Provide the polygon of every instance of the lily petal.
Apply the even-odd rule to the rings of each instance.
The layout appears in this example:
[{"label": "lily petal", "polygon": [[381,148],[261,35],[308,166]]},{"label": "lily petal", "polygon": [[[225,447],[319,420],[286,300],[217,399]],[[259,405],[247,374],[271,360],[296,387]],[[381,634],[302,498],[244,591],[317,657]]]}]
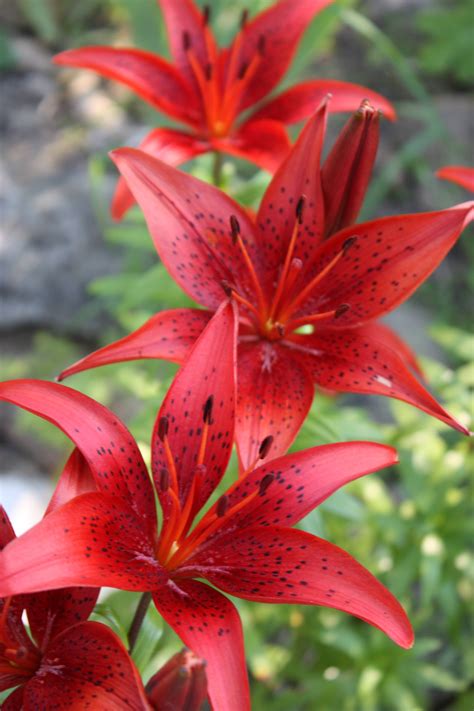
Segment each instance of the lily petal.
[{"label": "lily petal", "polygon": [[55,56],[53,61],[59,65],[78,67],[94,71],[104,77],[118,81],[124,84],[157,109],[172,117],[194,126],[199,123],[200,109],[197,95],[173,66],[155,54],[143,50],[100,46],[92,46],[67,50]]},{"label": "lily petal", "polygon": [[7,545],[0,555],[0,597],[72,586],[110,586],[125,590],[144,591],[157,589],[167,581],[167,574],[155,559],[154,542],[144,529],[143,521],[127,503],[125,499],[100,493],[89,493],[77,497],[54,511],[33,527]]},{"label": "lily petal", "polygon": [[328,79],[318,79],[303,82],[293,86],[271,99],[254,113],[250,119],[273,119],[288,124],[298,122],[307,118],[313,113],[324,97],[330,94],[331,98],[328,108],[329,113],[356,111],[363,100],[367,100],[388,119],[392,121],[396,119],[396,113],[392,104],[380,94],[366,87],[352,83]]},{"label": "lily petal", "polygon": [[229,222],[232,215],[236,217],[240,225],[242,235],[255,267],[259,270],[258,259],[255,253],[255,242],[253,222],[238,204],[216,188],[170,166],[137,149],[123,148],[112,152],[111,155],[143,211],[156,248],[165,266],[184,291],[197,301],[207,307],[216,308],[223,300],[222,280],[227,280],[232,284],[237,280],[253,302],[255,288],[240,248],[232,244]]},{"label": "lily petal", "polygon": [[[195,509],[199,510],[215,489],[225,472],[231,453],[234,431],[236,363],[236,351],[238,316],[234,303],[226,302],[218,310],[192,348],[184,364],[171,385],[159,411],[152,439],[152,468],[156,486],[165,515],[169,512],[169,491],[162,491],[160,485],[161,471],[171,469],[164,445],[159,435],[162,419],[166,418],[169,425],[167,439],[177,470],[178,491],[180,503],[184,505],[194,477],[198,476],[195,471],[196,465],[204,465],[206,471],[200,478],[199,485],[195,492]],[[203,437],[205,404],[209,402],[209,408],[207,441],[203,454],[199,457]]]},{"label": "lily petal", "polygon": [[281,122],[266,119],[246,122],[230,139],[213,139],[212,143],[215,149],[236,157],[245,159],[265,170],[274,173],[289,153],[291,145],[285,126]]},{"label": "lily petal", "polygon": [[[428,413],[464,434],[469,434],[468,429],[447,412],[430,394],[411,373],[402,357],[387,344],[386,340],[377,340],[377,334],[371,326],[342,330],[326,330],[310,336],[299,338],[303,347],[300,352],[305,365],[310,372],[316,383],[331,390],[389,396],[404,401]],[[304,348],[308,353],[303,355]]]},{"label": "lily petal", "polygon": [[324,227],[324,204],[319,166],[326,125],[327,109],[327,102],[324,102],[313,117],[306,124],[291,152],[276,172],[262,199],[256,219],[260,249],[264,256],[266,288],[269,292],[273,293],[279,270],[284,261],[297,220],[296,210],[301,198],[305,197],[302,215],[302,223],[299,227],[293,255],[306,261],[310,258],[322,239]]},{"label": "lily petal", "polygon": [[44,515],[48,514],[71,499],[81,494],[96,491],[97,487],[95,481],[94,476],[85,458],[79,449],[75,448],[71,454],[65,466]]},{"label": "lily petal", "polygon": [[[21,684],[18,688],[14,690],[2,704],[2,711],[20,711],[24,708],[23,703],[25,685],[24,684],[25,678],[18,675],[12,675],[8,678],[3,679],[3,669],[2,671],[2,681],[0,681],[0,690],[5,690]],[[5,687],[4,684],[8,684]]]},{"label": "lily petal", "polygon": [[12,525],[6,511],[0,503],[0,551],[11,541],[15,539],[16,535]]},{"label": "lily petal", "polygon": [[[292,526],[299,521],[341,487],[349,482],[373,472],[397,463],[398,457],[395,449],[381,444],[370,442],[345,442],[316,447],[274,459],[255,469],[231,486],[226,494],[228,501],[228,510],[258,489],[264,477],[268,475],[273,478],[264,495],[249,500],[248,505],[232,514],[224,525],[216,532],[219,536],[255,525],[263,526],[276,525]],[[192,558],[185,563],[192,566]],[[212,510],[216,511],[216,504]]]},{"label": "lily petal", "polygon": [[153,316],[137,330],[113,343],[102,348],[85,357],[66,369],[58,376],[59,380],[88,369],[110,364],[139,359],[158,358],[180,363],[184,362],[190,349],[209,321],[212,315],[210,311],[186,308],[159,312]]},{"label": "lily petal", "polygon": [[341,132],[323,165],[321,176],[325,205],[325,235],[328,236],[355,222],[361,208],[370,179],[377,152],[379,140],[379,115],[368,102],[364,102],[356,113],[352,115]]},{"label": "lily petal", "polygon": [[436,176],[441,179],[447,180],[455,183],[463,187],[472,192],[474,192],[474,168],[465,166],[447,166],[440,169],[436,172]]},{"label": "lily petal", "polygon": [[189,42],[189,48],[193,53],[200,66],[204,67],[214,59],[216,54],[215,40],[205,24],[204,17],[192,0],[158,0],[165,20],[170,47],[176,65],[182,75],[186,77],[190,84],[195,85],[196,79],[189,60],[189,54],[185,46]]},{"label": "lily petal", "polygon": [[237,403],[236,420],[236,440],[240,463],[243,470],[253,465],[257,458],[260,445],[266,437],[272,436],[273,440],[269,454],[272,459],[285,453],[298,433],[312,403],[314,391],[312,383],[306,371],[287,349],[264,342],[239,346]]},{"label": "lily petal", "polygon": [[99,490],[126,498],[131,506],[145,522],[150,531],[156,530],[156,512],[153,491],[145,464],[134,439],[123,423],[107,408],[85,395],[62,385],[38,380],[22,379],[0,383],[0,399],[17,405],[49,421],[63,431],[76,445],[82,453],[90,468]]},{"label": "lily petal", "polygon": [[60,710],[86,708],[107,708],[119,711],[145,711],[149,708],[140,675],[123,644],[110,628],[103,624],[91,621],[80,623],[66,630],[50,644],[34,677],[26,686],[23,700],[24,708],[34,709],[56,708]]},{"label": "lily petal", "polygon": [[416,354],[407,342],[402,337],[386,324],[378,321],[373,321],[364,325],[364,333],[373,340],[384,343],[389,348],[397,353],[409,368],[417,374],[422,380],[425,376],[423,370]]},{"label": "lily petal", "polygon": [[396,599],[374,576],[347,553],[333,544],[300,530],[270,526],[246,528],[219,541],[219,545],[203,553],[200,564],[206,568],[206,552],[213,560],[206,578],[224,591],[241,598],[263,602],[319,605],[339,609],[360,618],[381,630],[401,647],[410,648],[413,644],[413,631],[405,612]]},{"label": "lily petal", "polygon": [[[429,276],[436,268],[455,243],[465,227],[474,217],[474,202],[467,202],[442,211],[388,217],[348,227],[337,233],[323,244],[315,258],[308,280],[322,271],[325,266],[339,254],[344,252],[335,265],[315,287],[313,293],[305,303],[301,313],[307,314],[336,309],[343,303],[350,305],[349,309],[329,325],[336,327],[343,327],[357,325],[391,311],[407,299]],[[353,236],[358,237],[349,249],[344,250],[344,243]]]},{"label": "lily petal", "polygon": [[[210,149],[209,143],[198,139],[194,136],[172,128],[157,128],[150,132],[139,145],[139,149],[173,166],[178,166],[199,155],[206,152]],[[135,204],[135,200],[123,177],[120,177],[113,198],[111,208],[111,215],[116,220],[121,220],[127,211]]]},{"label": "lily petal", "polygon": [[314,16],[330,4],[333,0],[280,0],[259,14],[243,28],[241,37],[237,37],[235,41],[241,43],[236,68],[237,73],[241,66],[249,65],[254,57],[260,56],[260,63],[242,98],[240,109],[243,110],[254,104],[267,94],[277,85],[289,66],[302,35]]},{"label": "lily petal", "polygon": [[239,615],[232,602],[215,590],[201,582],[182,579],[179,583],[167,586],[152,596],[159,612],[191,650],[206,661],[209,697],[212,707],[221,711],[250,711],[250,698],[244,651],[243,633]]}]

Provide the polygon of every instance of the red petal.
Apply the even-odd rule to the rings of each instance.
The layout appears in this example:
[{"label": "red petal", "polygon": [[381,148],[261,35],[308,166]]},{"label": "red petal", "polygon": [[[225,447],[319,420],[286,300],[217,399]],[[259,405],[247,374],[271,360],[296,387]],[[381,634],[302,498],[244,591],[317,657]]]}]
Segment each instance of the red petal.
[{"label": "red petal", "polygon": [[190,47],[199,63],[203,68],[211,61],[216,52],[215,42],[211,32],[207,32],[207,38],[212,52],[209,56],[207,45],[204,20],[203,15],[192,0],[158,0],[165,19],[170,47],[177,67],[193,86],[196,82],[195,76],[190,64],[185,48],[184,37],[186,33],[190,41]]},{"label": "red petal", "polygon": [[145,591],[159,588],[166,580],[166,574],[156,560],[154,553],[154,542],[144,529],[143,521],[132,509],[124,499],[100,493],[89,493],[77,497],[51,513],[35,526],[6,546],[0,555],[0,597],[72,586],[110,586],[125,590]]},{"label": "red petal", "polygon": [[[266,475],[273,475],[274,479],[267,488],[264,496],[258,496],[249,501],[248,506],[231,515],[225,525],[215,534],[220,536],[230,530],[243,529],[248,526],[293,525],[318,506],[333,493],[347,483],[360,477],[394,464],[399,460],[395,449],[380,444],[368,442],[346,442],[316,447],[275,459],[257,468],[241,479],[226,492],[228,499],[228,510],[245,498],[255,492]],[[186,566],[193,565],[188,558]]]},{"label": "red petal", "polygon": [[303,82],[291,87],[274,98],[257,110],[251,119],[259,118],[273,119],[288,124],[304,120],[312,114],[327,95],[331,93],[331,99],[328,105],[328,113],[355,111],[362,101],[366,99],[387,118],[392,121],[396,119],[396,113],[392,104],[381,95],[361,85],[334,80],[319,79]]},{"label": "red petal", "polygon": [[309,120],[287,158],[281,165],[275,174],[263,197],[256,219],[260,248],[263,253],[266,273],[267,289],[273,292],[279,269],[285,258],[296,221],[296,208],[301,197],[306,196],[302,217],[303,223],[300,228],[293,255],[307,261],[311,256],[321,240],[324,228],[324,206],[321,183],[320,168],[320,159],[326,124],[327,106],[323,103],[313,118]]},{"label": "red petal", "polygon": [[112,152],[112,156],[142,209],[159,255],[172,276],[189,295],[200,303],[211,308],[216,308],[223,300],[222,280],[240,283],[253,302],[255,289],[240,249],[232,244],[229,222],[231,214],[240,222],[241,231],[258,271],[259,267],[255,253],[253,222],[241,207],[216,188],[176,169],[138,150],[123,148]]},{"label": "red petal", "polygon": [[107,78],[121,82],[130,88],[142,98],[150,103],[157,109],[171,116],[194,126],[199,123],[201,111],[196,94],[173,66],[155,54],[141,50],[100,46],[93,46],[65,51],[55,56],[53,60],[56,64],[90,69]]},{"label": "red petal", "polygon": [[63,371],[57,379],[60,380],[87,369],[105,365],[139,359],[158,358],[180,363],[184,362],[189,350],[212,316],[212,312],[201,310],[184,308],[160,312],[153,316],[141,327],[127,336],[90,354]]},{"label": "red petal", "polygon": [[[327,6],[333,0],[280,0],[248,22],[242,32],[242,42],[236,66],[237,73],[243,65],[248,65],[257,54],[261,55],[260,63],[242,98],[240,111],[254,104],[271,91],[278,83],[288,68],[303,33],[315,15]],[[263,53],[258,50],[264,37],[264,43]]]},{"label": "red petal", "polygon": [[74,709],[114,709],[126,711],[145,711],[149,708],[140,676],[124,646],[116,635],[107,626],[97,622],[83,622],[67,630],[53,641],[48,648],[36,675],[25,687],[24,701],[25,709],[57,709],[63,711]]},{"label": "red petal", "polygon": [[177,470],[180,500],[184,505],[194,476],[202,439],[203,421],[203,409],[208,398],[213,397],[213,407],[207,443],[202,464],[206,465],[206,472],[195,494],[195,509],[199,510],[213,492],[225,472],[231,453],[234,431],[236,348],[238,316],[232,303],[225,303],[218,310],[192,348],[186,361],[172,383],[159,411],[152,439],[152,467],[156,485],[165,513],[169,502],[169,495],[161,491],[160,482],[161,469],[169,469],[163,445],[158,435],[160,419],[166,417],[169,423],[168,440]]},{"label": "red petal", "polygon": [[28,596],[26,607],[31,631],[33,636],[39,647],[43,650],[56,635],[80,622],[86,621],[94,609],[100,591],[98,588],[71,587],[32,594]]},{"label": "red petal", "polygon": [[[158,128],[150,132],[141,143],[138,148],[172,166],[178,166],[197,156],[209,150],[209,144],[193,136],[174,129],[164,128]],[[124,179],[120,177],[116,188],[111,207],[112,217],[116,220],[121,220],[127,210],[135,204],[135,200]]]},{"label": "red petal", "polygon": [[0,550],[2,550],[10,541],[14,540],[16,536],[13,527],[7,514],[3,506],[0,503]]},{"label": "red petal", "polygon": [[440,169],[436,172],[436,176],[441,179],[448,180],[457,184],[473,192],[474,192],[474,168],[465,166],[447,166]]},{"label": "red petal", "polygon": [[46,510],[45,516],[71,499],[81,494],[98,490],[95,481],[94,476],[86,460],[79,449],[75,448],[71,454],[67,462],[59,479],[54,492]]},{"label": "red petal", "polygon": [[413,645],[413,632],[406,614],[394,596],[370,573],[346,552],[332,544],[302,531],[271,526],[247,528],[228,536],[226,540],[219,539],[219,546],[203,552],[199,564],[213,569],[217,572],[206,573],[206,578],[224,591],[245,599],[275,603],[292,603],[318,605],[339,609],[362,619],[380,629],[399,645],[407,649]]},{"label": "red petal", "polygon": [[265,170],[274,173],[289,153],[291,146],[286,130],[283,124],[277,121],[270,120],[252,121],[244,124],[238,131],[236,135],[228,139],[213,139],[212,144],[218,150],[237,157],[245,159]]},{"label": "red petal", "polygon": [[349,237],[357,236],[357,240],[337,263],[317,285],[301,312],[307,314],[335,309],[344,302],[351,307],[331,325],[341,327],[356,325],[390,311],[407,299],[436,268],[454,244],[464,228],[474,218],[474,202],[457,205],[443,211],[387,217],[349,227],[337,233],[323,244],[307,277],[308,281],[343,250],[343,245]]},{"label": "red petal", "polygon": [[123,423],[108,409],[87,396],[65,386],[44,381],[24,379],[0,383],[0,399],[13,403],[53,423],[71,439],[83,454],[94,476],[98,488],[102,491],[126,498],[134,509],[145,521],[151,532],[156,529],[156,512],[153,491],[145,464],[134,439]]},{"label": "red petal", "polygon": [[299,363],[286,349],[266,342],[259,342],[254,345],[247,344],[239,346],[238,361],[238,381],[236,423],[236,439],[240,462],[244,470],[255,462],[259,447],[265,438],[270,435],[274,438],[269,454],[272,459],[285,453],[293,441],[304,421],[312,402],[314,392],[312,383],[305,370]]},{"label": "red petal", "polygon": [[160,613],[190,649],[205,660],[210,702],[213,708],[220,711],[250,711],[250,698],[244,651],[244,646],[241,622],[237,611],[232,603],[217,591],[197,581],[183,580],[164,588],[154,595],[154,601]]},{"label": "red petal", "polygon": [[408,343],[398,334],[385,324],[377,321],[373,321],[364,325],[364,333],[372,339],[382,343],[390,349],[395,351],[408,367],[414,371],[421,378],[425,377],[417,356]]},{"label": "red petal", "polygon": [[382,340],[376,340],[376,331],[371,327],[364,327],[344,330],[325,330],[314,335],[300,338],[300,344],[309,351],[305,357],[301,351],[303,361],[317,384],[329,389],[337,391],[384,395],[402,400],[424,411],[463,433],[468,434],[468,430],[445,410],[413,376],[403,359]]},{"label": "red petal", "polygon": [[379,115],[372,106],[364,102],[359,109],[348,121],[337,139],[322,168],[321,176],[325,205],[325,235],[329,236],[341,229],[355,222],[361,208],[370,179],[377,152],[379,140]]},{"label": "red petal", "polygon": [[[19,684],[23,685],[14,690],[2,704],[2,711],[24,711],[23,701],[24,693],[25,686],[21,683],[24,682],[24,678],[20,677],[16,677],[12,676],[12,683],[8,687],[4,687],[5,689],[10,688]],[[0,690],[1,688],[1,681],[0,683]]]}]

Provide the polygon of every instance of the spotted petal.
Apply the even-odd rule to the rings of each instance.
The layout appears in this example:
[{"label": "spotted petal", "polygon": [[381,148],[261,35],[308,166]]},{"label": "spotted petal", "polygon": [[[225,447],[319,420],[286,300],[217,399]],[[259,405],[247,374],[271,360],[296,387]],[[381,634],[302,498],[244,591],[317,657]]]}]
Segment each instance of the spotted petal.
[{"label": "spotted petal", "polygon": [[99,490],[125,498],[146,524],[150,532],[156,529],[156,513],[153,491],[145,464],[134,439],[123,423],[108,409],[82,393],[61,385],[44,381],[23,379],[0,383],[0,399],[17,405],[53,423],[73,441],[82,453],[88,464]]},{"label": "spotted petal", "polygon": [[238,204],[214,187],[180,171],[138,150],[123,148],[112,152],[112,156],[144,213],[151,234],[160,257],[172,276],[189,295],[204,306],[215,308],[223,301],[222,279],[241,286],[243,291],[253,302],[255,288],[240,248],[232,244],[229,222],[231,215],[235,216],[240,224],[242,236],[253,256],[256,269],[261,271],[255,251],[254,225],[247,214]]},{"label": "spotted petal", "polygon": [[246,528],[219,541],[219,545],[203,551],[198,562],[203,568],[209,567],[206,577],[212,583],[226,592],[241,598],[263,602],[318,605],[339,609],[362,619],[380,629],[399,645],[407,649],[413,645],[413,632],[409,621],[403,609],[393,595],[370,573],[346,552],[330,543],[300,530],[270,526]]},{"label": "spotted petal", "polygon": [[355,111],[365,98],[389,120],[395,120],[397,114],[392,104],[381,95],[361,85],[329,79],[318,79],[300,83],[291,87],[268,101],[252,115],[250,119],[273,119],[288,124],[298,122],[307,118],[312,114],[326,96],[330,93],[331,99],[327,108],[330,113]]},{"label": "spotted petal", "polygon": [[289,153],[291,145],[288,135],[284,126],[281,122],[266,119],[246,122],[232,137],[224,139],[213,139],[212,144],[218,150],[236,157],[245,159],[272,173],[274,173]]},{"label": "spotted petal", "polygon": [[436,176],[441,179],[447,180],[457,184],[474,193],[474,168],[465,166],[447,166],[440,169],[436,172]]},{"label": "spotted petal", "polygon": [[123,338],[96,351],[82,359],[63,371],[58,378],[60,380],[85,370],[105,365],[139,359],[158,358],[180,363],[184,362],[190,349],[209,321],[212,314],[209,311],[183,308],[160,312],[153,316],[141,327]]},{"label": "spotted petal", "polygon": [[90,69],[107,78],[119,81],[129,87],[158,110],[194,126],[200,120],[200,108],[196,94],[173,66],[155,54],[143,50],[100,46],[93,46],[64,51],[53,58],[56,64]]},{"label": "spotted petal", "polygon": [[250,711],[250,698],[244,651],[244,645],[241,622],[237,611],[231,601],[209,586],[197,581],[183,579],[177,584],[170,585],[156,593],[153,598],[158,610],[183,641],[196,655],[205,659],[208,682],[209,697],[212,707],[221,711]]},{"label": "spotted petal", "polygon": [[71,499],[81,494],[96,491],[97,487],[95,481],[94,476],[84,456],[78,448],[75,448],[71,454],[62,472],[50,501],[46,510],[45,515],[62,505]]},{"label": "spotted petal", "polygon": [[468,435],[468,430],[443,408],[414,376],[409,369],[403,357],[393,350],[384,338],[378,341],[376,332],[371,325],[353,329],[320,331],[310,336],[301,336],[299,340],[302,347],[300,354],[302,361],[316,383],[325,388],[336,391],[383,395],[396,398],[415,406],[463,433]]}]

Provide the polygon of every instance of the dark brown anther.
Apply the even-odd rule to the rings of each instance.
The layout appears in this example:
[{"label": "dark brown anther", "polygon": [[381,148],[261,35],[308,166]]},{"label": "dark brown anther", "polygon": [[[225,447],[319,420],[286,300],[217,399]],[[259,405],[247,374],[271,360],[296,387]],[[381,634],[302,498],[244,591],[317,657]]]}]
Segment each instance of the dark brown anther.
[{"label": "dark brown anther", "polygon": [[341,317],[344,314],[350,309],[350,305],[346,303],[342,303],[335,309],[334,318],[337,319]]},{"label": "dark brown anther", "polygon": [[274,438],[272,435],[269,435],[263,439],[260,445],[258,453],[260,459],[264,459],[268,454],[273,442]]},{"label": "dark brown anther", "polygon": [[285,334],[285,329],[284,325],[280,323],[276,323],[275,326],[276,329],[279,335],[279,336],[283,338]]},{"label": "dark brown anther", "polygon": [[260,56],[264,56],[265,52],[266,44],[266,40],[264,35],[260,35],[258,41],[257,46],[257,50],[260,55]]},{"label": "dark brown anther", "polygon": [[216,513],[219,518],[224,516],[226,514],[229,504],[229,500],[228,496],[224,494],[224,495],[221,496],[217,502],[216,511]]},{"label": "dark brown anther", "polygon": [[191,47],[192,42],[191,41],[191,37],[189,32],[185,31],[182,34],[182,38],[183,48],[186,53]]},{"label": "dark brown anther", "polygon": [[234,215],[230,215],[230,222],[232,241],[234,245],[237,243],[238,238],[240,234],[240,225],[237,219]]},{"label": "dark brown anther", "polygon": [[299,199],[296,208],[295,212],[297,220],[300,225],[303,223],[303,213],[306,201],[306,197],[303,193]]},{"label": "dark brown anther", "polygon": [[241,29],[244,29],[247,23],[249,13],[247,8],[244,8],[241,15],[240,25]]},{"label": "dark brown anther", "polygon": [[243,62],[245,63],[242,63],[237,74],[237,78],[240,80],[242,80],[244,78],[248,68],[248,62]]},{"label": "dark brown anther", "polygon": [[205,77],[207,81],[210,81],[212,79],[213,69],[212,64],[208,63],[205,67]]},{"label": "dark brown anther", "polygon": [[274,479],[274,475],[272,474],[266,474],[262,479],[259,486],[259,496],[264,496]]},{"label": "dark brown anther", "polygon": [[231,298],[233,294],[233,290],[228,281],[222,279],[221,284],[221,285],[225,293],[228,298]]},{"label": "dark brown anther", "polygon": [[207,399],[203,407],[203,421],[209,425],[213,423],[212,416],[213,406],[214,400],[214,396],[210,395]]},{"label": "dark brown anther", "polygon": [[345,240],[342,246],[342,250],[345,255],[349,250],[354,245],[358,238],[357,236],[352,236]]},{"label": "dark brown anther", "polygon": [[211,13],[211,9],[209,5],[205,5],[203,8],[203,12],[202,17],[204,26],[207,26],[210,20]]},{"label": "dark brown anther", "polygon": [[161,492],[165,492],[168,490],[170,483],[170,477],[169,472],[167,469],[163,468],[160,472],[160,478],[159,483]]},{"label": "dark brown anther", "polygon": [[164,440],[168,433],[169,427],[169,421],[167,417],[166,416],[162,416],[159,420],[158,427],[158,436],[161,441],[165,441]]}]

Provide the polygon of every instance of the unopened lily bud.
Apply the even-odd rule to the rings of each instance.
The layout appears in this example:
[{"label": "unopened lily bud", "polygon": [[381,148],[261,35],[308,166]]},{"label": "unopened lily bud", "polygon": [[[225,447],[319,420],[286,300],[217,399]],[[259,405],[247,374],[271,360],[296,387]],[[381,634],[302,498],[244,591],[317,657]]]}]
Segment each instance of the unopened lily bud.
[{"label": "unopened lily bud", "polygon": [[205,671],[205,661],[198,657],[188,649],[184,649],[175,655],[149,680],[146,686],[146,694],[151,707],[157,711],[201,711],[207,696],[207,681]]}]

